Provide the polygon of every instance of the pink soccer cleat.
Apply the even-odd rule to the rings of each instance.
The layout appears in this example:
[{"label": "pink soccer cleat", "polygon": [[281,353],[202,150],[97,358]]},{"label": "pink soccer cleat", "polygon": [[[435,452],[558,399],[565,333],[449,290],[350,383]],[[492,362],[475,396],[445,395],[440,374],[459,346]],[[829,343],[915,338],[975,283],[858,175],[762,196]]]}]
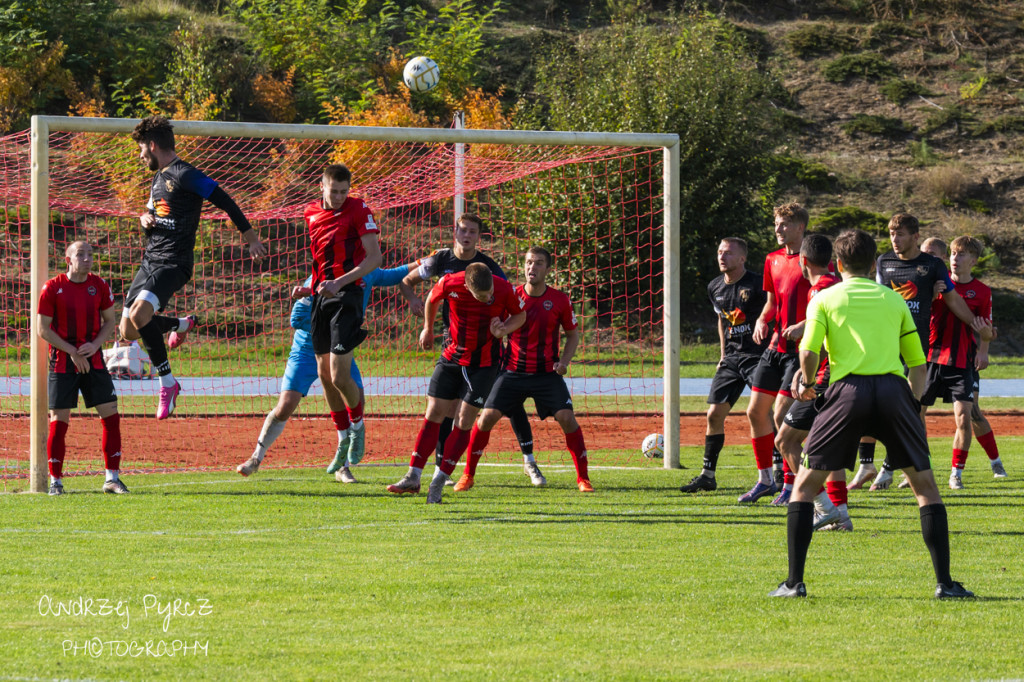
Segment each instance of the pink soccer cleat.
[{"label": "pink soccer cleat", "polygon": [[195,315],[191,315],[186,318],[189,322],[188,328],[184,330],[172,331],[168,337],[168,349],[175,349],[186,342],[188,332],[195,328],[197,325],[197,318]]},{"label": "pink soccer cleat", "polygon": [[175,385],[169,388],[161,387],[159,394],[159,402],[156,417],[159,420],[167,419],[174,411],[176,404],[176,400],[181,391],[181,386],[179,382],[175,381]]}]

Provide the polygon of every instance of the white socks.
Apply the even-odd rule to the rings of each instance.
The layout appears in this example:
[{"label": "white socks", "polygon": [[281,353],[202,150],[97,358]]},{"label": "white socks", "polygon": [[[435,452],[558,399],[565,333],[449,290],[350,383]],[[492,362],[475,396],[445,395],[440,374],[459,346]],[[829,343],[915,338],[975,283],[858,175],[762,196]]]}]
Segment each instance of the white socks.
[{"label": "white socks", "polygon": [[524,463],[526,463],[535,462],[535,458],[533,454],[532,453],[528,454],[524,453],[523,455]]},{"label": "white socks", "polygon": [[269,448],[283,431],[286,421],[279,421],[274,415],[272,410],[266,418],[259,436],[257,446],[254,453],[261,463]]},{"label": "white socks", "polygon": [[162,388],[171,388],[176,384],[176,380],[172,373],[169,373],[164,375],[159,375],[159,380]]},{"label": "white socks", "polygon": [[759,478],[759,482],[763,484],[768,485],[773,482],[772,473],[772,468],[771,467],[764,469],[758,469]]},{"label": "white socks", "polygon": [[116,470],[105,469],[105,482],[118,481],[119,479],[119,472]]}]

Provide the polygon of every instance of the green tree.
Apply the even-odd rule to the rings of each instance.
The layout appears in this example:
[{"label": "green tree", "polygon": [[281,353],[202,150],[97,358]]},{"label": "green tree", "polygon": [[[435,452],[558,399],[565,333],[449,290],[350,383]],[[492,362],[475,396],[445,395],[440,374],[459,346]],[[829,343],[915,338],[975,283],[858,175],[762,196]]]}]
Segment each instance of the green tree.
[{"label": "green tree", "polygon": [[[742,36],[729,23],[705,13],[674,18],[664,25],[624,24],[556,48],[541,58],[536,86],[540,97],[522,105],[519,127],[543,126],[553,129],[631,132],[671,132],[680,135],[681,162],[680,171],[682,280],[684,301],[698,302],[704,299],[703,284],[718,273],[713,263],[715,246],[721,236],[750,234],[758,242],[769,221],[771,201],[771,170],[767,161],[780,136],[770,99],[784,95],[780,85],[755,61]],[[638,259],[634,280],[658,281],[661,258]],[[628,182],[639,189],[660,182],[640,172]],[[599,205],[600,196],[585,187],[579,188]],[[609,223],[610,236],[623,230]]]}]

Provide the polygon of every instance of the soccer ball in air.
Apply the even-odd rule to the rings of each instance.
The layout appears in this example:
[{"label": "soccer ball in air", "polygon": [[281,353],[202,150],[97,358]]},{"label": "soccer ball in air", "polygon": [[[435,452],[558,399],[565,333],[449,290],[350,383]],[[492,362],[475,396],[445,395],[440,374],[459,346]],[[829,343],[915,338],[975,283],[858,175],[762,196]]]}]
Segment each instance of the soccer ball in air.
[{"label": "soccer ball in air", "polygon": [[641,449],[644,456],[651,459],[662,459],[664,452],[664,439],[661,433],[650,433],[643,441]]},{"label": "soccer ball in air", "polygon": [[410,90],[417,92],[426,92],[431,90],[438,84],[440,77],[440,71],[438,66],[431,58],[424,56],[417,56],[407,62],[404,68],[403,75],[404,82]]}]

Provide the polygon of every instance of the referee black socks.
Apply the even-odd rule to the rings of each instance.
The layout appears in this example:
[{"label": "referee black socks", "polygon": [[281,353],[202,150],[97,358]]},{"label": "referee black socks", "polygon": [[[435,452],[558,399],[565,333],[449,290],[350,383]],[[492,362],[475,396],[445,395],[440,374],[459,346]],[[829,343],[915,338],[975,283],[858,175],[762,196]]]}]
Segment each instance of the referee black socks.
[{"label": "referee black socks", "polygon": [[723,449],[725,440],[725,433],[721,434],[706,435],[705,439],[703,467],[706,470],[715,471],[721,450]]},{"label": "referee black socks", "polygon": [[952,583],[950,572],[950,554],[947,510],[942,502],[920,507],[921,528],[924,541],[931,555],[937,583],[948,585]]}]

